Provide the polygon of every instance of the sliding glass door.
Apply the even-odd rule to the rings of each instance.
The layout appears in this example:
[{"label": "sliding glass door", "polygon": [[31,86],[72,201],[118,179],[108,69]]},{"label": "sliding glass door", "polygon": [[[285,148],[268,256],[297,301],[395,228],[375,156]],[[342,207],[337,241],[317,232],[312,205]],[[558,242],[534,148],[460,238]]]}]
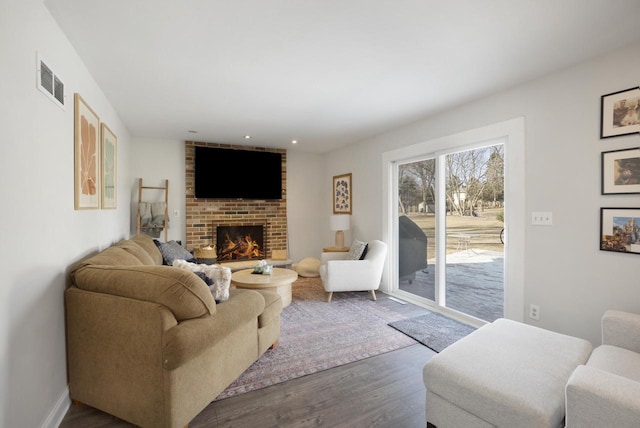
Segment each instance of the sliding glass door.
[{"label": "sliding glass door", "polygon": [[492,321],[504,315],[504,247],[502,239],[504,226],[504,144],[498,143],[489,145],[479,145],[458,151],[446,151],[418,156],[395,165],[397,211],[395,232],[397,245],[398,289],[418,299],[486,321]]}]

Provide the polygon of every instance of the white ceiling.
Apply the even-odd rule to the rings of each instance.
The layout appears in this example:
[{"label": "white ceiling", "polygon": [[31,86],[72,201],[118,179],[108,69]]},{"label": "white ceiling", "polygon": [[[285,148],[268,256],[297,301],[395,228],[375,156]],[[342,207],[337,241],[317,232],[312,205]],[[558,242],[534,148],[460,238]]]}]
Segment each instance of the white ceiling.
[{"label": "white ceiling", "polygon": [[640,40],[640,0],[182,0],[43,0],[134,137],[206,141],[292,149],[291,139],[299,140],[296,149],[321,153],[352,143],[560,69]]}]

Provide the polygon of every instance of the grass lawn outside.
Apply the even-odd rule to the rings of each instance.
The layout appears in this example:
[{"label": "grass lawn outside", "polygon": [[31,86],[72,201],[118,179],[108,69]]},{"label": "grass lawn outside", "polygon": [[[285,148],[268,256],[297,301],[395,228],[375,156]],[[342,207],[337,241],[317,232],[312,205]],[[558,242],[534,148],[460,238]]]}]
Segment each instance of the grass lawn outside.
[{"label": "grass lawn outside", "polygon": [[[451,234],[456,234],[461,233],[474,235],[471,240],[470,248],[481,249],[503,252],[504,246],[500,240],[500,233],[504,227],[504,223],[496,218],[499,213],[504,210],[501,208],[492,208],[479,211],[477,217],[469,216],[463,216],[453,213],[446,215],[446,222],[447,237],[446,242],[446,252],[449,254],[459,251],[458,246],[458,238],[449,236]],[[410,213],[406,215],[419,226],[426,234],[428,238],[427,255],[428,259],[435,257],[435,214],[431,213]]]}]

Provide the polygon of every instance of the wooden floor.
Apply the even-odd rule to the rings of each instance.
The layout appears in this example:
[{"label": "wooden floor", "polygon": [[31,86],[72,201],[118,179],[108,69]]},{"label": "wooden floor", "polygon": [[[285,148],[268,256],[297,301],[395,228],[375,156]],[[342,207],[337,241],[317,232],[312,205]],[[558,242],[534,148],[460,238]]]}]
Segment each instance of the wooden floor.
[{"label": "wooden floor", "polygon": [[[286,427],[383,427],[422,428],[426,427],[425,404],[425,389],[422,377],[422,367],[436,353],[423,345],[417,344],[405,348],[303,377],[262,389],[212,403],[188,425],[192,428],[233,427],[239,428]],[[127,427],[131,425],[104,413],[86,406],[71,406],[59,428],[106,428]],[[411,304],[401,305],[379,292],[377,303],[411,317],[423,314],[426,310]]]}]

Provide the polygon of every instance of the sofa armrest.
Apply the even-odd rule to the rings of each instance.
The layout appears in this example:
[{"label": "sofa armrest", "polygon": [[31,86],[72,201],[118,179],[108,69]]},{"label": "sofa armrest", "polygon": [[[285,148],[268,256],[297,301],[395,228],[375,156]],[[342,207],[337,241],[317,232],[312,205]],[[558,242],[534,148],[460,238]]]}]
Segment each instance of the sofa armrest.
[{"label": "sofa armrest", "polygon": [[602,318],[602,340],[603,344],[621,347],[634,352],[640,353],[640,315],[621,311],[611,310],[607,310]]},{"label": "sofa armrest", "polygon": [[619,428],[632,427],[637,427],[640,420],[640,383],[590,366],[578,366],[569,379],[566,386],[566,428],[602,427],[607,426]]}]

